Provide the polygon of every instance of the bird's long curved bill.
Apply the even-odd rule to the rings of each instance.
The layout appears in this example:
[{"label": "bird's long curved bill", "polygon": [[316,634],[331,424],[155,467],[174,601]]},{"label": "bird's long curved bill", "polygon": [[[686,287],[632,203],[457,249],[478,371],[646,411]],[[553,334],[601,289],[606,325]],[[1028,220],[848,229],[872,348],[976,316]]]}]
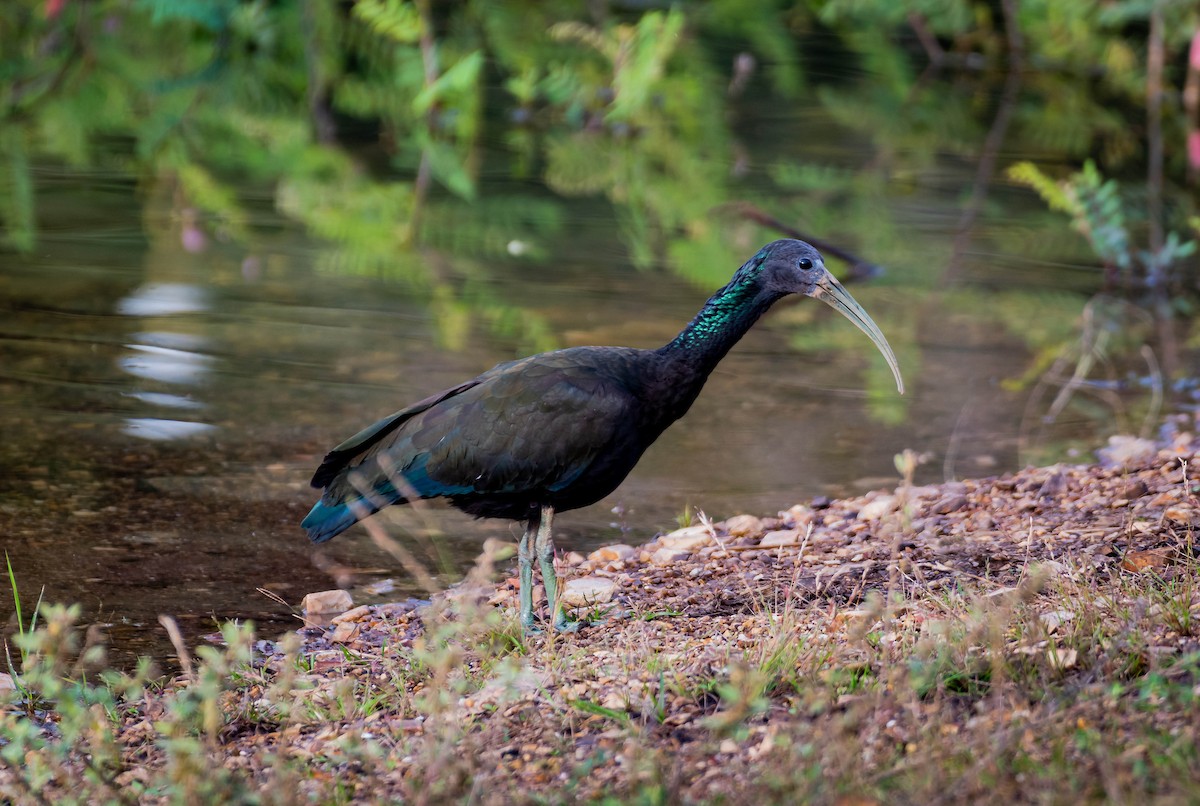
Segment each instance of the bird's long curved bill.
[{"label": "bird's long curved bill", "polygon": [[897,360],[885,337],[873,320],[833,276],[827,273],[818,281],[812,292],[811,296],[828,304],[846,317],[868,336],[883,355],[894,375],[899,393],[904,394],[904,385]]}]

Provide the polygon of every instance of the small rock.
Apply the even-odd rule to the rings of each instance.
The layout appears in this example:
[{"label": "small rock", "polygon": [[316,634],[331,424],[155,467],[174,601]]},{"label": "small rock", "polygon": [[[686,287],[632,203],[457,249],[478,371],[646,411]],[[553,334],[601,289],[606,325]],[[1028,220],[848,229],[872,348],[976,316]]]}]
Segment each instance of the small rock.
[{"label": "small rock", "polygon": [[758,544],[762,548],[799,545],[803,539],[803,533],[797,529],[790,530],[779,530],[769,532],[762,537]]},{"label": "small rock", "polygon": [[396,581],[391,578],[388,578],[365,585],[362,590],[368,594],[374,596],[381,596],[389,594],[395,591],[396,587]]},{"label": "small rock", "polygon": [[1151,507],[1169,506],[1177,500],[1180,492],[1176,489],[1172,489],[1163,492],[1151,499],[1148,504]]},{"label": "small rock", "polygon": [[572,551],[567,553],[564,559],[566,564],[572,566],[576,566],[585,562],[585,558],[580,552]]},{"label": "small rock", "polygon": [[711,531],[708,527],[702,525],[683,528],[670,533],[659,538],[658,542],[660,546],[666,549],[677,549],[689,552],[706,545],[714,543]]},{"label": "small rock", "polygon": [[953,495],[942,499],[936,502],[932,507],[934,514],[949,514],[965,508],[968,504],[968,499],[962,495]]},{"label": "small rock", "polygon": [[358,635],[360,631],[360,625],[355,622],[343,622],[337,624],[329,638],[331,643],[347,643],[355,639]]},{"label": "small rock", "polygon": [[1043,483],[1039,489],[1037,495],[1040,498],[1057,498],[1062,496],[1067,491],[1067,479],[1065,474],[1061,472],[1055,472],[1048,477]]},{"label": "small rock", "polygon": [[334,617],[330,622],[335,625],[345,622],[355,621],[368,614],[370,610],[370,605],[362,605],[346,611]]},{"label": "small rock", "polygon": [[1129,436],[1113,436],[1108,439],[1109,446],[1096,451],[1102,465],[1109,468],[1114,467],[1125,467],[1146,462],[1153,458],[1157,452],[1157,446],[1153,441]]},{"label": "small rock", "polygon": [[1142,497],[1148,492],[1148,488],[1144,481],[1136,479],[1125,484],[1118,490],[1117,497],[1129,501],[1135,500]]},{"label": "small rock", "polygon": [[1200,525],[1200,510],[1186,505],[1177,505],[1164,510],[1163,517],[1168,520],[1181,525]]},{"label": "small rock", "polygon": [[725,521],[725,527],[729,535],[737,537],[756,535],[761,534],[763,530],[763,525],[761,520],[753,515],[745,514],[742,514],[731,517]]},{"label": "small rock", "polygon": [[608,578],[593,576],[582,577],[569,579],[566,583],[561,594],[561,601],[564,606],[571,607],[587,606],[609,602],[613,597],[617,587],[616,583]]},{"label": "small rock", "polygon": [[637,553],[637,549],[625,544],[616,544],[599,548],[589,554],[587,559],[592,562],[597,563],[602,563],[627,560],[632,557]]},{"label": "small rock", "polygon": [[800,529],[804,529],[814,522],[816,516],[813,508],[803,505],[796,505],[784,512],[780,513],[783,519],[784,524],[792,528]]},{"label": "small rock", "polygon": [[477,607],[485,603],[493,595],[494,591],[489,585],[474,585],[466,584],[469,580],[444,591],[439,595],[447,601],[458,607]]},{"label": "small rock", "polygon": [[8,691],[16,689],[16,684],[12,676],[7,673],[0,673],[0,692]]},{"label": "small rock", "polygon": [[516,597],[515,585],[518,584],[514,582],[512,587],[504,586],[497,589],[496,593],[491,596],[487,602],[488,606],[496,606],[508,604]]},{"label": "small rock", "polygon": [[1155,569],[1164,568],[1169,564],[1166,554],[1160,551],[1133,551],[1126,554],[1119,565],[1126,570],[1137,572]]},{"label": "small rock", "polygon": [[650,558],[650,562],[656,565],[670,565],[687,559],[691,552],[686,550],[667,548],[660,548],[653,553]]},{"label": "small rock", "polygon": [[1048,632],[1054,632],[1064,623],[1074,619],[1075,615],[1072,611],[1066,610],[1056,610],[1039,615],[1039,619]]},{"label": "small rock", "polygon": [[896,501],[895,496],[884,495],[864,505],[860,510],[857,516],[858,520],[862,521],[873,520],[878,520],[891,513],[896,509]]},{"label": "small rock", "polygon": [[1072,668],[1076,665],[1078,655],[1077,650],[1069,648],[1057,648],[1051,647],[1046,650],[1046,657],[1054,668],[1058,670],[1064,670]]},{"label": "small rock", "polygon": [[1070,569],[1066,564],[1056,560],[1045,560],[1037,564],[1039,568],[1060,575],[1064,575],[1069,573]]},{"label": "small rock", "polygon": [[602,707],[614,711],[622,712],[627,710],[628,704],[627,698],[618,691],[613,690],[607,693],[603,698],[601,702]]},{"label": "small rock", "polygon": [[303,598],[301,606],[302,611],[307,614],[335,614],[344,612],[353,607],[353,601],[350,593],[340,589],[335,589],[308,594]]}]

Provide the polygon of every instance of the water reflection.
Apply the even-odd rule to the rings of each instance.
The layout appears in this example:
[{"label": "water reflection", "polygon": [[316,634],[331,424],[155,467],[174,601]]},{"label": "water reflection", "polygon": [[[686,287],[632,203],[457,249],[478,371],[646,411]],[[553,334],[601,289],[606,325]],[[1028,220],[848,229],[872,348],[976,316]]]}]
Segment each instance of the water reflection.
[{"label": "water reflection", "polygon": [[173,384],[199,385],[211,370],[212,357],[207,355],[186,351],[139,344],[130,344],[125,346],[135,354],[121,358],[119,364],[124,371],[139,378]]},{"label": "water reflection", "polygon": [[116,309],[119,314],[142,317],[163,316],[202,312],[209,309],[208,291],[198,286],[182,283],[151,283],[142,286],[119,302]]},{"label": "water reflection", "polygon": [[214,426],[208,424],[185,421],[150,418],[127,418],[123,432],[128,435],[151,440],[173,440],[186,438],[208,433],[215,430]]},{"label": "water reflection", "polygon": [[189,397],[159,392],[130,392],[127,396],[151,405],[170,408],[187,409],[195,409],[202,408],[203,404]]},{"label": "water reflection", "polygon": [[[185,386],[195,391],[209,381],[215,359],[204,351],[209,346],[209,339],[195,334],[163,330],[136,332],[124,348],[129,352],[118,359],[118,366],[124,372],[138,379],[171,386]],[[199,315],[209,311],[212,302],[209,290],[197,285],[178,282],[157,282],[143,285],[117,303],[115,311],[128,317],[153,318]],[[142,439],[161,441],[185,439],[214,431],[216,427],[208,423],[140,416],[127,418],[121,433]],[[135,389],[126,395],[150,406],[179,410],[198,410],[206,407],[198,400],[183,393]]]}]

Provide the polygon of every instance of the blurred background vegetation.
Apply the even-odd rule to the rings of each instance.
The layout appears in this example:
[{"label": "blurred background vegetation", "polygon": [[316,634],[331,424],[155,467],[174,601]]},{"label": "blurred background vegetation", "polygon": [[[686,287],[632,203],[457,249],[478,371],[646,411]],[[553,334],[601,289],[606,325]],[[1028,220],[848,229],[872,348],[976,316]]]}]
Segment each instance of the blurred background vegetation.
[{"label": "blurred background vegetation", "polygon": [[[421,249],[470,258],[509,256],[548,261],[565,224],[564,200],[589,196],[611,205],[629,261],[641,268],[664,267],[705,287],[720,283],[760,236],[747,234],[747,206],[886,263],[906,265],[904,287],[912,305],[931,292],[977,296],[963,277],[1004,286],[1006,266],[978,259],[988,249],[1017,259],[1060,260],[1075,249],[1066,219],[1094,252],[1096,274],[1080,284],[1151,300],[1157,314],[1191,313],[1187,292],[1194,291],[1195,178],[1200,167],[1196,59],[1197,9],[1185,0],[830,0],[651,3],[184,0],[10,0],[0,28],[0,211],[5,245],[21,253],[36,249],[40,209],[33,166],[49,161],[76,168],[115,166],[147,186],[166,185],[195,243],[207,234],[249,246],[259,237],[243,197],[248,187],[269,189],[276,209],[327,244],[318,266],[327,273],[384,275],[428,295],[448,344],[466,339],[466,318],[478,318],[532,350],[555,344],[543,323],[486,298],[477,275],[447,283]],[[944,190],[961,196],[961,224],[945,255],[914,260],[884,188],[903,187],[948,155],[978,163],[974,184]],[[771,121],[764,107],[814,107],[858,147],[855,161],[820,153],[821,136],[797,129],[795,147],[764,165],[744,151],[742,125]],[[977,223],[998,209],[991,192],[1013,195],[1015,183],[1034,188],[1054,212],[997,248],[976,241]],[[1037,330],[1014,328],[1034,351],[1060,348],[1080,309],[1048,311]],[[1005,294],[978,312],[1003,326],[1028,300]],[[827,339],[818,329],[796,337],[806,345]]]}]

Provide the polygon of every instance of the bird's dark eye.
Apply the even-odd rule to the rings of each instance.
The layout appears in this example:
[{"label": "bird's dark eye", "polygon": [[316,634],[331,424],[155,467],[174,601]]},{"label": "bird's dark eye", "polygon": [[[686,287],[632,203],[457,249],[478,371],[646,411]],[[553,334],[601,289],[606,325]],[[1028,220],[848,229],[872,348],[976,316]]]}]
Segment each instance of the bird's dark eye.
[{"label": "bird's dark eye", "polygon": [[798,262],[798,267],[802,270],[808,270],[812,269],[814,264],[810,259],[806,258],[801,258]]}]

